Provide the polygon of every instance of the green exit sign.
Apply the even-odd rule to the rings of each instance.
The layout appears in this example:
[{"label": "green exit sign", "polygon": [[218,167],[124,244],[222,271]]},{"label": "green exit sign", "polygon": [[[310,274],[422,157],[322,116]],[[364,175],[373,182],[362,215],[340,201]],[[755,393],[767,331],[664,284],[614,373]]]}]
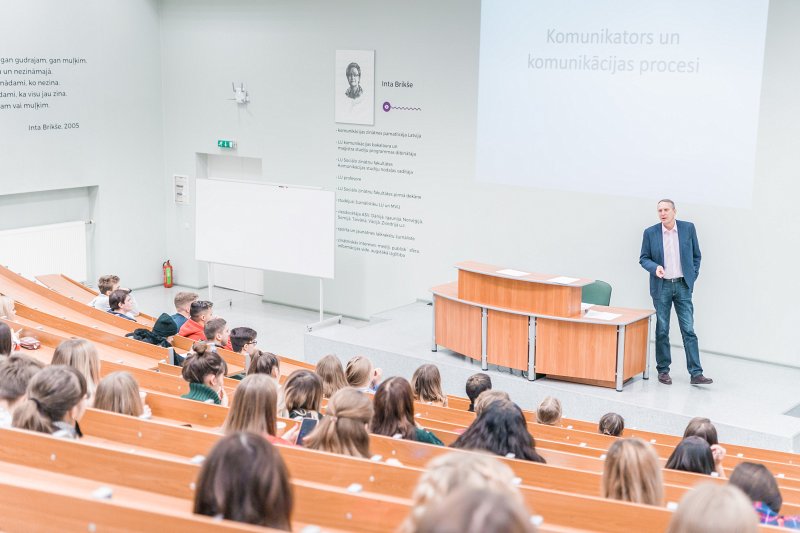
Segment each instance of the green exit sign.
[{"label": "green exit sign", "polygon": [[236,141],[232,140],[218,140],[217,143],[218,148],[235,149],[236,147]]}]

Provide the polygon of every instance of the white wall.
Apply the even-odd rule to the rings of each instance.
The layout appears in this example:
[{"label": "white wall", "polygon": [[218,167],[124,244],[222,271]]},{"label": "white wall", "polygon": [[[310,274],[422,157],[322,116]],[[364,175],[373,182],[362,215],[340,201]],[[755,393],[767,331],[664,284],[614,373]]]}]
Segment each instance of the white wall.
[{"label": "white wall", "polygon": [[[125,2],[42,0],[23,2],[0,1],[0,57],[84,57],[88,63],[73,67],[53,66],[52,78],[61,81],[68,96],[50,100],[49,110],[0,110],[0,206],[6,194],[8,209],[3,208],[2,227],[19,227],[86,217],[94,219],[93,239],[97,252],[89,270],[92,274],[115,272],[122,276],[126,286],[136,287],[159,283],[161,262],[166,258],[163,177],[159,18],[156,0],[138,0]],[[44,122],[79,122],[78,130],[32,132],[27,126]],[[16,89],[0,87],[5,92]],[[16,99],[0,99],[1,103]]]}]

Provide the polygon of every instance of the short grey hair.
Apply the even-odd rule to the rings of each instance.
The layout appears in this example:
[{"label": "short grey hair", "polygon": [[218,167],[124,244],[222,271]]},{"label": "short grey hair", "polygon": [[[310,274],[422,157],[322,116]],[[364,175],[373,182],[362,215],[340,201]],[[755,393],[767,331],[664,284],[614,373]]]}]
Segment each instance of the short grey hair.
[{"label": "short grey hair", "polygon": [[674,211],[675,207],[675,202],[670,199],[661,199],[658,203],[657,205],[661,203],[670,203]]}]

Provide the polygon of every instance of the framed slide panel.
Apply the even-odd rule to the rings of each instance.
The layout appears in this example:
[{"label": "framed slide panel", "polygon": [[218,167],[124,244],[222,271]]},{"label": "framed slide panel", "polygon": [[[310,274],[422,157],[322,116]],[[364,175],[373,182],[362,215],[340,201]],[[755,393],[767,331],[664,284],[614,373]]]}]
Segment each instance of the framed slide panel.
[{"label": "framed slide panel", "polygon": [[487,357],[488,363],[520,370],[526,370],[528,366],[528,325],[529,317],[525,315],[519,315],[501,312],[489,309],[488,314],[487,341]]},{"label": "framed slide panel", "polygon": [[481,308],[447,299],[439,296],[434,296],[435,304],[435,338],[436,344],[447,348],[476,360],[481,360]]}]

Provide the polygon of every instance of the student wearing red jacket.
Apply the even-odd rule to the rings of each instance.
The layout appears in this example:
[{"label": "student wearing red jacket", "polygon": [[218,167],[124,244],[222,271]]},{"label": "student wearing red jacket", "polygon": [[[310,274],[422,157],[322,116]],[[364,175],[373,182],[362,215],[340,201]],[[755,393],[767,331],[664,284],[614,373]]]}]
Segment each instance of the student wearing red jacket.
[{"label": "student wearing red jacket", "polygon": [[203,301],[199,300],[191,303],[190,310],[190,318],[181,327],[178,333],[181,336],[197,341],[202,341],[206,340],[204,329],[206,323],[213,318],[213,303],[209,301]]}]

